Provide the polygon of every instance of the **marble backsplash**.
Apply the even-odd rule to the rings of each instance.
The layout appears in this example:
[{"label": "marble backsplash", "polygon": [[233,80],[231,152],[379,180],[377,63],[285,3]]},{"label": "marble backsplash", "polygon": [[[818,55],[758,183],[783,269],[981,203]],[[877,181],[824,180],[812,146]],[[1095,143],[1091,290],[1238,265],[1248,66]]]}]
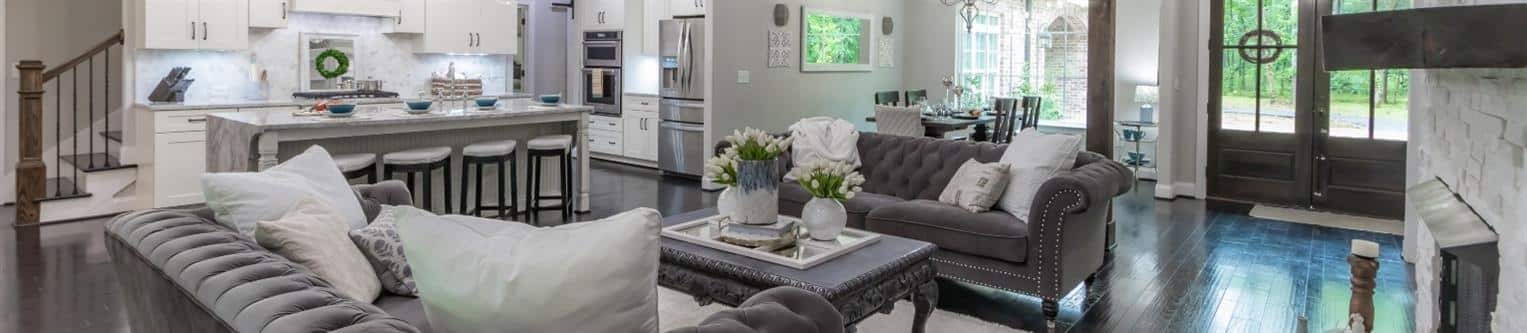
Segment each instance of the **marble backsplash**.
[{"label": "marble backsplash", "polygon": [[[484,79],[484,91],[489,94],[508,93],[513,63],[510,56],[498,55],[485,56],[475,55],[415,54],[414,50],[419,42],[418,35],[383,33],[390,30],[391,18],[344,16],[293,12],[285,29],[250,29],[249,50],[234,51],[140,50],[136,60],[136,99],[145,102],[149,93],[172,67],[189,66],[192,70],[189,76],[196,80],[187,93],[187,102],[229,101],[289,100],[292,92],[301,90],[298,72],[304,69],[300,59],[300,38],[303,33],[347,34],[357,36],[357,54],[352,60],[352,71],[358,79],[384,80],[384,89],[401,93],[406,97],[428,88],[432,72],[444,73],[452,62],[459,72]],[[266,71],[267,81],[259,82],[255,68]]]}]

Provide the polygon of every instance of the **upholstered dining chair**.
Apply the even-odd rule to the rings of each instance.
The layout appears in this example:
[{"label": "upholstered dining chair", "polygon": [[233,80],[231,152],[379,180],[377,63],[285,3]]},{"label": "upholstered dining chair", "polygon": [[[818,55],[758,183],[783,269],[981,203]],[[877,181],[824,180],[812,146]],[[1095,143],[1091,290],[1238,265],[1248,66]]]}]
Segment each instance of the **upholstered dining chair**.
[{"label": "upholstered dining chair", "polygon": [[880,105],[901,106],[901,93],[898,91],[883,91],[875,93],[875,105]]},{"label": "upholstered dining chair", "polygon": [[905,106],[911,106],[919,104],[923,99],[926,99],[927,95],[927,89],[920,89],[918,90],[909,90],[904,93],[905,97]]},{"label": "upholstered dining chair", "polygon": [[926,132],[921,120],[921,112],[918,108],[912,107],[903,107],[880,105],[876,105],[875,110],[877,132],[881,134],[915,137],[920,137],[924,136]]}]

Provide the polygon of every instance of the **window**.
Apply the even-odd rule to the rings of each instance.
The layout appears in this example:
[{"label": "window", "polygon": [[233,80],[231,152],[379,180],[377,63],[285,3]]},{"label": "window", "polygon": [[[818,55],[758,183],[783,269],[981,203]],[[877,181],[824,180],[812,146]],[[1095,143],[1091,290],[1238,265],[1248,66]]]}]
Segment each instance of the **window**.
[{"label": "window", "polygon": [[960,101],[968,107],[988,104],[990,99],[1000,97],[1042,96],[1041,122],[1046,125],[1085,127],[1087,102],[1087,20],[1088,10],[1084,1],[1057,0],[1029,0],[1025,1],[1009,1],[986,7],[973,20],[971,30],[966,32],[963,19],[958,20],[960,33],[959,80],[970,92]]},{"label": "window", "polygon": [[805,49],[802,53],[802,71],[872,71],[873,46],[872,23],[870,15],[838,12],[808,8],[804,8],[803,32]]}]

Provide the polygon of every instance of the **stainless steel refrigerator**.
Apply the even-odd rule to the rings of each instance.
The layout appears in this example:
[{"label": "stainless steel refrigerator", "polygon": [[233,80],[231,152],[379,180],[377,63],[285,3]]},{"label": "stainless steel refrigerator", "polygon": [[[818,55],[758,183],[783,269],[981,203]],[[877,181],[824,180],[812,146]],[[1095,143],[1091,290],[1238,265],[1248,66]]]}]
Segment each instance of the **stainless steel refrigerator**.
[{"label": "stainless steel refrigerator", "polygon": [[665,20],[660,22],[660,46],[661,84],[660,93],[662,100],[660,111],[661,121],[659,135],[659,167],[667,174],[699,177],[703,174],[704,154],[707,144],[704,139],[705,126],[704,119],[704,99],[707,88],[704,59],[705,49],[705,19],[701,18]]}]

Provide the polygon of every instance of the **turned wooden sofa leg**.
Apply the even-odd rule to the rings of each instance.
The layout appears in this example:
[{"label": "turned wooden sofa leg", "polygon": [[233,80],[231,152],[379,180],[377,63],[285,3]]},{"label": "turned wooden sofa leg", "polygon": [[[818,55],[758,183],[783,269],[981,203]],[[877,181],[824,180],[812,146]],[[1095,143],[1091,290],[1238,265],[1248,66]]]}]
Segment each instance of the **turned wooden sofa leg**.
[{"label": "turned wooden sofa leg", "polygon": [[1058,305],[1057,301],[1049,300],[1042,300],[1042,307],[1045,318],[1046,331],[1053,333],[1058,332],[1056,326],[1056,319],[1058,316]]}]

